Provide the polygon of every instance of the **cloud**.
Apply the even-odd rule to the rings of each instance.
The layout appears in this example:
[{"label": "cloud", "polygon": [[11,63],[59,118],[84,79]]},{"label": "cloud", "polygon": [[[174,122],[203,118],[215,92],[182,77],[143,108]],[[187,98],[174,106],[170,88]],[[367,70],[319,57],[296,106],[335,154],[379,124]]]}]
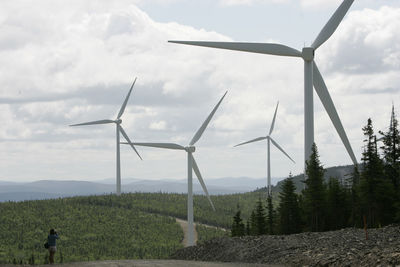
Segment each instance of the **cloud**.
[{"label": "cloud", "polygon": [[266,4],[271,4],[269,3],[276,4],[287,3],[291,0],[219,0],[219,3],[223,6],[232,6],[247,5]]},{"label": "cloud", "polygon": [[[57,176],[68,178],[105,178],[114,176],[115,152],[115,129],[108,125],[69,128],[70,124],[94,120],[115,118],[134,78],[138,78],[122,119],[124,128],[133,141],[174,142],[187,144],[225,91],[229,92],[197,145],[196,159],[202,167],[203,176],[248,176],[259,177],[264,174],[265,146],[254,146],[232,149],[232,145],[260,136],[265,136],[269,129],[276,103],[280,103],[273,136],[297,162],[301,162],[303,155],[303,61],[295,58],[288,58],[195,47],[166,43],[170,39],[232,41],[230,37],[214,32],[183,25],[174,22],[162,23],[155,21],[135,5],[136,1],[51,1],[42,1],[34,7],[19,1],[8,1],[0,11],[0,56],[0,118],[3,125],[0,131],[0,166],[3,176],[53,178],[51,170],[58,169]],[[317,61],[356,153],[360,151],[361,127],[368,116],[385,116],[382,106],[389,105],[397,95],[400,84],[398,46],[398,8],[383,7],[377,10],[366,9],[350,12],[333,36],[317,52]],[[129,149],[121,148],[124,177],[131,176],[150,178],[170,177],[185,178],[184,155],[145,148],[138,149],[145,160],[139,164],[136,155]],[[315,103],[315,133],[323,161],[330,165],[350,162],[341,142],[317,97]],[[291,171],[295,173],[302,171],[302,164],[293,165],[273,153],[274,175],[286,175]],[[21,157],[28,162],[29,168],[17,163]],[[377,128],[385,124],[377,119]]]},{"label": "cloud", "polygon": [[392,70],[398,70],[400,67],[400,35],[397,33],[400,26],[400,8],[382,7],[378,10],[365,9],[351,12],[340,28],[326,45],[323,49],[329,52],[324,60],[329,63],[327,70],[334,71],[357,73],[361,74],[372,73],[380,73]]},{"label": "cloud", "polygon": [[308,8],[317,9],[334,7],[334,6],[338,7],[342,1],[343,0],[300,0],[300,3],[303,8]]}]

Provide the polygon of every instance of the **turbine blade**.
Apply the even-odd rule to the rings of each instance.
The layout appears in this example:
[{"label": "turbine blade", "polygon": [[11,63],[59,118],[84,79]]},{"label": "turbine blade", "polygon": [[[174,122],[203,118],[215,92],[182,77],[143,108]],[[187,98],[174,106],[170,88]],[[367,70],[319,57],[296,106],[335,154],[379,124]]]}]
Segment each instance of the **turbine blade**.
[{"label": "turbine blade", "polygon": [[357,161],[351,146],[337,112],[332,100],[325,83],[317,66],[314,61],[313,81],[314,87],[321,101],[331,120],[344,145],[354,164],[357,165]]},{"label": "turbine blade", "polygon": [[277,143],[270,137],[269,137],[272,143],[283,153],[294,163],[296,162],[283,150],[283,148],[282,148],[277,144],[279,143]]},{"label": "turbine blade", "polygon": [[[185,150],[185,147],[182,146],[177,144],[171,143],[141,143],[135,142],[132,144],[139,146],[153,147],[158,148],[170,149],[179,150]],[[129,144],[127,143],[121,143],[124,144]]]},{"label": "turbine blade", "polygon": [[82,123],[70,125],[71,126],[77,126],[88,125],[103,124],[114,123],[114,121],[112,120],[97,120],[99,121],[94,121]]},{"label": "turbine blade", "polygon": [[194,145],[200,138],[208,125],[212,118],[219,106],[222,101],[226,95],[227,94],[227,90],[225,93],[217,104],[209,115],[203,123],[201,127],[198,130],[192,139],[190,143],[190,145]]},{"label": "turbine blade", "polygon": [[120,118],[123,114],[125,109],[131,93],[134,85],[136,81],[137,78],[135,78],[129,91],[118,114],[117,119],[121,119]]},{"label": "turbine blade", "polygon": [[133,149],[141,160],[143,160],[142,158],[136,149],[126,133],[122,127],[123,126],[118,125],[118,126],[120,130],[120,131],[124,137],[128,142],[128,143]]},{"label": "turbine blade", "polygon": [[272,123],[270,129],[269,134],[270,136],[273,130],[276,116],[279,103],[279,101],[278,101],[275,111]]},{"label": "turbine blade", "polygon": [[200,171],[195,160],[193,156],[191,154],[193,165],[193,169],[207,197],[214,211],[215,211],[215,208],[213,203],[210,197],[207,189],[203,179],[201,175]]},{"label": "turbine blade", "polygon": [[344,0],[323,28],[311,46],[312,48],[316,49],[329,39],[332,34],[333,34],[351,6],[354,1],[355,0]]},{"label": "turbine blade", "polygon": [[257,137],[259,138],[252,139],[252,140],[241,143],[234,146],[235,147],[250,143],[259,141],[267,139],[269,137]]},{"label": "turbine blade", "polygon": [[281,56],[286,56],[301,57],[301,52],[297,50],[287,46],[279,44],[271,43],[254,43],[232,42],[215,42],[193,41],[167,41],[173,43],[182,44],[215,48],[248,52],[264,54],[276,55]]}]

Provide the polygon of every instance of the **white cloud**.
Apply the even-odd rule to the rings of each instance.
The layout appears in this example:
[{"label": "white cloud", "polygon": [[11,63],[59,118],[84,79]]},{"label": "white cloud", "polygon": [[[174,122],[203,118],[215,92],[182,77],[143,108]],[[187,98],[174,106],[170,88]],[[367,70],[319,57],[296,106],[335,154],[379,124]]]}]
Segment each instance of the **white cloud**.
[{"label": "white cloud", "polygon": [[224,6],[230,6],[247,5],[266,4],[274,3],[275,4],[287,3],[291,1],[292,0],[219,0],[220,4]]},{"label": "white cloud", "polygon": [[300,3],[303,8],[321,9],[322,8],[337,7],[341,4],[342,0],[300,0]]},{"label": "white cloud", "polygon": [[150,129],[155,130],[165,130],[167,126],[167,123],[164,121],[158,121],[156,122],[152,122],[149,127]]},{"label": "white cloud", "polygon": [[[302,169],[303,145],[303,63],[300,59],[258,55],[170,44],[166,41],[173,39],[231,41],[228,36],[175,23],[158,23],[134,5],[137,1],[120,1],[41,1],[38,5],[28,6],[22,2],[8,1],[0,11],[0,108],[0,116],[3,126],[0,130],[1,178],[103,178],[114,177],[115,151],[115,129],[109,125],[69,128],[69,124],[101,119],[114,119],[134,77],[138,78],[123,118],[124,128],[133,141],[160,141],[187,144],[224,92],[228,90],[227,95],[198,145],[196,157],[204,176],[248,176],[259,177],[264,175],[265,148],[262,144],[234,150],[230,146],[268,133],[276,102],[280,102],[274,133],[275,138],[299,164],[293,165],[277,152],[273,152],[273,175],[285,176],[291,171],[298,174]],[[387,7],[377,10],[363,10],[350,12],[331,39],[317,51],[317,61],[358,158],[361,145],[361,127],[368,116],[379,117],[376,127],[382,127],[387,119],[383,106],[398,102],[399,70],[398,9]],[[145,160],[140,163],[131,149],[123,147],[121,151],[123,177],[160,178],[182,178],[186,176],[184,155],[138,147]],[[320,146],[322,161],[328,165],[343,164],[351,162],[317,98],[315,104],[316,141]]]}]

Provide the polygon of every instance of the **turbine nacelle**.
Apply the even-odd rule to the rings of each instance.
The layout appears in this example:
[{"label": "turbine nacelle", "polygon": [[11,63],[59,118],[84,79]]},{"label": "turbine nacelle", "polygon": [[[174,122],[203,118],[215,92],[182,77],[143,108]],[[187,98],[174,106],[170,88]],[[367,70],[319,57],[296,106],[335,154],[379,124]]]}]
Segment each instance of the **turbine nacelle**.
[{"label": "turbine nacelle", "polygon": [[196,149],[195,146],[187,146],[186,148],[185,146],[185,151],[189,153],[191,153],[195,152]]},{"label": "turbine nacelle", "polygon": [[303,59],[306,61],[312,61],[314,59],[315,53],[315,49],[311,47],[304,47],[302,50],[302,54],[301,54]]},{"label": "turbine nacelle", "polygon": [[196,149],[194,145],[201,137],[215,113],[225,96],[227,92],[226,92],[200,127],[195,134],[189,144],[185,147],[178,144],[172,143],[134,143],[134,145],[166,149],[179,150],[183,150],[187,152],[188,180],[188,202],[187,206],[188,212],[187,211],[188,221],[188,230],[187,245],[191,246],[195,244],[194,239],[193,211],[193,189],[192,172],[194,172],[198,179],[202,188],[208,199],[213,210],[215,211],[215,208],[201,174],[199,168],[193,155],[192,154]]},{"label": "turbine nacelle", "polygon": [[120,160],[120,133],[123,137],[136,153],[140,159],[142,159],[138,152],[131,141],[121,124],[122,122],[121,117],[123,114],[125,109],[131,93],[134,85],[136,81],[136,77],[121,107],[117,117],[115,120],[106,119],[76,124],[70,125],[71,126],[97,125],[100,124],[109,124],[116,123],[116,142],[117,148],[116,171],[116,185],[117,189],[116,190],[118,196],[121,192],[121,183]]}]

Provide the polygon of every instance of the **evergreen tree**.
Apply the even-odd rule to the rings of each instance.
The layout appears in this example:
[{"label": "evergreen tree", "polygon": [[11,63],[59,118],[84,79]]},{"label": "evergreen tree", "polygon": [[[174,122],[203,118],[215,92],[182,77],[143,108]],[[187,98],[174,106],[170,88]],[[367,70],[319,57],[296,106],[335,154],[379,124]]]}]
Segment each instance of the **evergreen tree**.
[{"label": "evergreen tree", "polygon": [[231,235],[232,237],[237,236],[241,236],[245,235],[245,226],[243,223],[241,216],[241,212],[239,209],[233,218],[233,221],[231,231]]},{"label": "evergreen tree", "polygon": [[267,225],[267,233],[271,235],[274,234],[275,222],[275,212],[273,208],[272,197],[271,195],[268,195],[267,200],[267,219],[266,217]]},{"label": "evergreen tree", "polygon": [[385,168],[385,173],[386,177],[392,181],[394,187],[398,192],[400,185],[400,133],[398,127],[398,122],[394,110],[394,106],[392,106],[392,110],[389,128],[387,132],[379,131],[383,136],[383,140],[384,146],[382,146]]},{"label": "evergreen tree", "polygon": [[246,223],[246,227],[245,232],[246,235],[251,235],[250,224],[250,219],[248,219]]},{"label": "evergreen tree", "polygon": [[262,204],[262,202],[260,198],[257,202],[255,210],[255,231],[254,229],[255,235],[263,235],[267,233],[267,227],[265,210]]},{"label": "evergreen tree", "polygon": [[349,210],[349,206],[347,201],[347,197],[345,188],[339,183],[338,179],[330,178],[328,185],[327,192],[327,228],[330,230],[335,230],[347,227],[347,219],[350,213]]},{"label": "evergreen tree", "polygon": [[400,132],[398,128],[398,121],[394,110],[394,106],[392,106],[392,110],[389,128],[387,132],[380,132],[383,136],[383,147],[381,147],[383,151],[384,163],[384,171],[386,178],[392,182],[395,192],[395,198],[396,198],[394,206],[396,210],[395,221],[400,223]]},{"label": "evergreen tree", "polygon": [[373,128],[371,119],[369,118],[365,127],[363,127],[364,136],[365,136],[364,142],[366,143],[364,150],[362,159],[363,167],[359,189],[360,199],[361,213],[367,217],[367,222],[369,227],[376,227],[387,224],[392,222],[394,218],[393,210],[394,194],[394,188],[392,182],[387,179],[385,179],[383,169],[384,169],[383,162],[379,156],[376,139]]},{"label": "evergreen tree", "polygon": [[350,202],[350,212],[349,225],[356,227],[356,226],[361,227],[363,223],[362,221],[362,217],[360,213],[360,198],[358,193],[358,189],[360,182],[360,174],[357,166],[355,166],[351,175],[350,180],[351,186],[349,194]]},{"label": "evergreen tree", "polygon": [[254,209],[251,213],[248,223],[249,225],[249,235],[258,235],[257,232],[257,223],[255,210]]},{"label": "evergreen tree", "polygon": [[293,181],[291,173],[288,178],[284,180],[281,186],[281,192],[279,193],[279,197],[280,201],[278,209],[279,225],[279,232],[282,234],[288,234],[299,233],[301,230],[301,223],[300,210],[297,196],[295,192],[296,188]]},{"label": "evergreen tree", "polygon": [[326,193],[325,195],[324,176],[324,170],[319,160],[319,156],[315,142],[312,147],[312,152],[309,160],[306,161],[306,168],[307,180],[305,181],[306,187],[303,191],[304,199],[304,210],[306,219],[306,223],[308,230],[313,231],[320,231],[324,230],[324,219],[325,199]]}]

